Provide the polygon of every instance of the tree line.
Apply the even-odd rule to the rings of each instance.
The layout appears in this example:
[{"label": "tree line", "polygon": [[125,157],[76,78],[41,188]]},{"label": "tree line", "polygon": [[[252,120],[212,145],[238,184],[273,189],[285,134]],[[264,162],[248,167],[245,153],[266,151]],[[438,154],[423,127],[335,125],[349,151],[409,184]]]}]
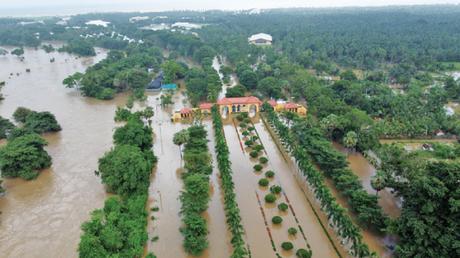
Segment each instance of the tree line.
[{"label": "tree line", "polygon": [[362,257],[373,257],[377,255],[370,251],[368,246],[362,240],[362,236],[359,228],[354,224],[344,208],[339,204],[324,181],[324,177],[320,171],[314,167],[307,152],[302,146],[297,143],[297,139],[292,133],[287,125],[283,123],[269,105],[265,103],[266,118],[279,137],[282,143],[290,154],[294,157],[299,168],[305,177],[315,196],[321,205],[321,209],[326,213],[330,223],[339,236],[343,239],[345,245],[349,243],[352,246],[350,251],[353,256]]},{"label": "tree line", "polygon": [[[144,253],[144,247],[148,237],[146,228],[148,213],[145,208],[148,197],[148,188],[153,167],[157,161],[152,150],[152,128],[144,123],[144,120],[149,120],[153,115],[150,111],[145,111],[132,112],[127,116],[125,125],[116,129],[113,136],[115,146],[109,151],[105,153],[103,157],[99,159],[98,169],[95,173],[100,177],[108,192],[116,194],[106,200],[103,208],[92,211],[90,220],[83,223],[81,227],[83,232],[78,248],[79,257],[108,257],[112,256],[127,257],[142,257]],[[156,257],[151,252],[148,257]]]},{"label": "tree line", "polygon": [[219,169],[222,182],[222,187],[224,191],[224,201],[227,224],[232,234],[231,242],[233,247],[233,252],[231,256],[233,258],[248,257],[248,250],[246,249],[245,242],[243,238],[244,234],[244,229],[241,220],[240,211],[237,203],[232,174],[231,163],[229,159],[229,149],[225,138],[221,116],[216,105],[211,108],[214,131],[214,135],[216,144],[215,149],[217,156],[218,167]]}]

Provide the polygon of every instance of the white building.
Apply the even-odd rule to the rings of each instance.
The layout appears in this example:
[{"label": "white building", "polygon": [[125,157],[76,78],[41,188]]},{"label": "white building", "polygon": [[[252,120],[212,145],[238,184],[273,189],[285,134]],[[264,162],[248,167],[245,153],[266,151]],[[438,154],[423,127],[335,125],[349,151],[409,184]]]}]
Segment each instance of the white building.
[{"label": "white building", "polygon": [[258,33],[260,34],[255,34],[248,38],[248,42],[251,44],[258,45],[258,46],[271,45],[272,43],[272,36],[268,34],[262,33]]}]

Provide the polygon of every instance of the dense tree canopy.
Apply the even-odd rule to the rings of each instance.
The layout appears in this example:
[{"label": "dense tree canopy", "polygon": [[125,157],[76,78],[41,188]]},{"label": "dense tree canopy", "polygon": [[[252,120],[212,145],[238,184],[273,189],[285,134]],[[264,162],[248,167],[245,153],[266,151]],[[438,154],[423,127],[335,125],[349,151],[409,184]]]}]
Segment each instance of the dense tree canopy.
[{"label": "dense tree canopy", "polygon": [[152,167],[152,163],[144,157],[143,153],[138,147],[130,145],[116,145],[111,151],[106,153],[99,161],[99,168],[97,172],[101,177],[104,184],[106,184],[110,191],[118,194],[124,196],[145,191],[149,184],[149,178]]},{"label": "dense tree canopy", "polygon": [[48,143],[37,134],[28,134],[26,135],[9,140],[6,146],[0,147],[0,169],[3,177],[20,177],[28,180],[36,178],[38,175],[38,171],[51,166],[51,158],[44,149],[44,146]]}]

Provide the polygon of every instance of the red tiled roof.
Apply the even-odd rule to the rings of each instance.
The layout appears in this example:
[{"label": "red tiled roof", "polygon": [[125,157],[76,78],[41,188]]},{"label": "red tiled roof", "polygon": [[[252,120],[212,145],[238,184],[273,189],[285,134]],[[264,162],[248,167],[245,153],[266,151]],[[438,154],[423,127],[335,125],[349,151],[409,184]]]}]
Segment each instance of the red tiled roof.
[{"label": "red tiled roof", "polygon": [[181,114],[189,114],[193,112],[194,111],[190,108],[182,108],[180,111]]},{"label": "red tiled roof", "polygon": [[278,104],[277,103],[275,100],[271,99],[268,101],[267,102],[273,107],[274,107]]},{"label": "red tiled roof", "polygon": [[199,106],[200,109],[211,109],[213,105],[212,103],[207,103],[208,102],[204,103],[201,103]]},{"label": "red tiled roof", "polygon": [[284,106],[285,109],[293,109],[298,108],[298,105],[294,103],[286,103]]},{"label": "red tiled roof", "polygon": [[241,97],[227,98],[223,98],[217,101],[217,104],[222,105],[242,104],[262,104],[262,103],[258,98],[253,96],[248,96],[250,97]]}]

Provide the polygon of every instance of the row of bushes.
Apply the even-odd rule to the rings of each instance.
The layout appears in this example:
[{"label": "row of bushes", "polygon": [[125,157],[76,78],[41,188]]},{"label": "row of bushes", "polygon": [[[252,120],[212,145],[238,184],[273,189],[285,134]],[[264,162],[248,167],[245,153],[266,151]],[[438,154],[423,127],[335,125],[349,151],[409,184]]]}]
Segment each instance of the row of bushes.
[{"label": "row of bushes", "polygon": [[[259,157],[257,160],[259,163],[253,166],[255,173],[260,175],[264,167],[269,161],[267,157],[258,155],[264,148],[257,132],[257,131],[247,113],[239,113],[236,117],[239,122],[239,127],[243,130],[242,135],[246,146],[252,150],[248,153],[254,160]],[[259,179],[258,184],[265,192],[268,188],[270,192],[264,196],[264,201],[269,204],[276,204],[279,197],[282,191],[282,186],[274,184],[270,185],[271,179],[274,179],[275,173],[270,170],[264,173],[266,174],[264,178]],[[296,254],[297,257],[305,258],[309,258],[313,255],[309,245],[307,244],[308,250],[301,248],[297,249]],[[289,208],[288,204],[282,202],[276,205],[280,213],[281,214],[285,214]],[[280,243],[281,248],[286,251],[291,251],[295,246],[289,241]],[[271,221],[273,225],[281,225],[283,222],[283,217],[276,215],[272,217]],[[288,235],[295,238],[297,233],[297,228],[291,227],[287,229]],[[276,248],[274,240],[271,238],[272,247],[277,257],[281,257]],[[301,227],[298,224],[299,229],[303,232]],[[291,215],[295,217],[295,213]],[[271,235],[270,230],[268,235]],[[263,215],[265,220],[267,218]]]},{"label": "row of bushes", "polygon": [[314,166],[310,161],[309,157],[303,147],[298,145],[288,127],[280,121],[277,115],[274,111],[267,109],[267,117],[269,122],[279,136],[282,142],[288,150],[295,158],[300,169],[306,178],[309,184],[313,189],[314,194],[321,204],[321,209],[326,212],[330,222],[334,227],[337,233],[345,242],[345,244],[351,243],[351,255],[359,257],[370,257],[375,256],[375,253],[371,252],[366,244],[362,240],[362,236],[358,227],[354,225],[351,219],[347,214],[346,210],[338,204],[336,200],[328,187],[325,185],[323,176]]},{"label": "row of bushes", "polygon": [[322,132],[318,125],[310,118],[305,119],[297,119],[291,128],[292,134],[300,148],[305,150],[308,157],[312,159],[315,164],[319,166],[326,176],[332,179],[337,189],[347,198],[351,208],[357,216],[361,225],[371,228],[379,232],[385,231],[389,220],[378,203],[378,196],[373,194],[369,194],[363,187],[362,183],[359,178],[348,168],[348,164],[345,156],[334,148],[330,142],[321,132]]},{"label": "row of bushes", "polygon": [[212,106],[212,115],[216,144],[215,149],[217,156],[217,161],[222,183],[222,185],[224,196],[224,202],[227,221],[228,226],[232,234],[232,238],[231,241],[233,248],[232,258],[248,257],[248,252],[245,247],[245,243],[243,239],[244,230],[241,221],[240,211],[238,207],[232,176],[231,163],[229,159],[229,151],[223,130],[223,124],[217,106]]},{"label": "row of bushes", "polygon": [[188,138],[185,144],[184,155],[185,166],[186,171],[182,176],[184,183],[184,191],[180,194],[180,199],[182,203],[181,211],[182,217],[182,221],[184,225],[181,229],[184,239],[183,245],[187,253],[197,256],[201,254],[208,246],[208,241],[207,236],[208,232],[206,219],[201,215],[208,207],[210,196],[209,176],[212,172],[211,157],[208,151],[207,140],[207,133],[203,126],[196,126],[192,126],[187,129],[188,134]]},{"label": "row of bushes", "polygon": [[[98,209],[92,212],[90,220],[82,224],[83,235],[81,237],[78,249],[79,257],[102,257],[142,257],[144,253],[144,247],[148,237],[146,228],[148,214],[145,208],[148,197],[148,190],[152,169],[157,160],[152,151],[152,128],[145,125],[141,117],[135,114],[130,114],[125,125],[116,129],[113,137],[115,146],[99,160],[99,167],[95,174],[100,176],[108,191],[117,194],[107,199],[103,209]],[[149,257],[155,257],[152,253]]]}]

